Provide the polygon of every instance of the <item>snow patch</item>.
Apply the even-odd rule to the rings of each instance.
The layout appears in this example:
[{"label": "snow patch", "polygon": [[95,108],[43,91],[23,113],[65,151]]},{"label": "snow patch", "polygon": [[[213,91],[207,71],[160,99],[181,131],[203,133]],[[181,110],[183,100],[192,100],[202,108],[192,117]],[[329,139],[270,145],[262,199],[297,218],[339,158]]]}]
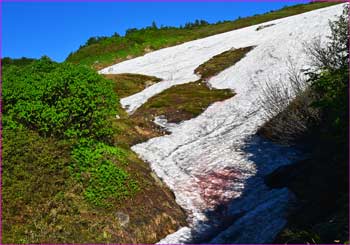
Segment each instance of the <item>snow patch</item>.
[{"label": "snow patch", "polygon": [[[302,69],[309,61],[303,50],[303,42],[309,42],[319,36],[325,37],[330,33],[327,21],[342,13],[343,4],[330,7],[278,20],[274,26],[259,31],[255,30],[261,24],[224,33],[149,53],[141,57],[126,61],[101,70],[100,74],[137,73],[159,77],[164,80],[120,101],[130,114],[151,97],[172,86],[197,80],[198,76],[193,73],[196,67],[212,57],[229,49],[251,46],[257,46],[244,58],[208,81],[212,87],[220,89],[232,89],[238,94],[224,101],[214,103],[196,118],[171,126],[171,134],[151,139],[132,148],[144,160],[150,163],[151,168],[173,190],[177,201],[188,213],[189,227],[184,227],[162,239],[159,243],[188,243],[211,241],[219,244],[229,239],[229,243],[269,243],[284,225],[289,203],[295,198],[287,189],[269,189],[264,183],[264,177],[280,166],[292,163],[302,155],[294,149],[276,145],[258,137],[254,136],[258,128],[266,121],[258,98],[263,94],[263,82],[267,81],[272,83],[283,82],[288,86],[288,56],[295,61],[295,67]],[[166,126],[163,121],[155,120]]]},{"label": "snow patch", "polygon": [[166,118],[166,117],[162,115],[160,116],[156,116],[154,119],[154,123],[159,126],[165,129],[170,132],[172,131],[170,130],[178,125],[179,124],[173,123],[169,123]]}]

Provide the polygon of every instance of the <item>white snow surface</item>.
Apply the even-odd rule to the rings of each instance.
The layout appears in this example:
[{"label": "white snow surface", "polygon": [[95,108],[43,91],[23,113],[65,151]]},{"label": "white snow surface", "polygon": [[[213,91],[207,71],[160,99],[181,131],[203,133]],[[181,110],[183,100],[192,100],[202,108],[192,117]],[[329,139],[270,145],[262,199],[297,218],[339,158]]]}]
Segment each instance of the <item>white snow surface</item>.
[{"label": "white snow surface", "polygon": [[199,79],[194,73],[195,68],[212,57],[233,47],[238,48],[255,45],[256,47],[237,63],[208,81],[212,87],[221,89],[228,88],[233,90],[238,94],[224,101],[214,103],[197,117],[168,128],[171,133],[131,147],[143,159],[148,162],[154,171],[174,192],[178,204],[187,211],[189,225],[162,239],[159,243],[188,243],[208,241],[219,243],[269,243],[285,224],[285,218],[290,201],[295,199],[287,189],[269,189],[264,183],[264,176],[281,166],[294,162],[302,156],[297,150],[286,147],[279,146],[255,136],[257,130],[266,120],[259,100],[265,82],[271,83],[284,81],[287,85],[288,60],[293,60],[294,66],[301,70],[310,63],[303,49],[303,43],[311,41],[320,36],[324,41],[329,33],[328,19],[333,19],[342,12],[342,4],[268,22],[276,24],[256,32],[257,27],[262,24],[224,33],[149,53],[141,57],[126,61],[101,70],[100,73],[135,73],[156,76],[164,80],[120,101],[129,113],[134,111],[151,97],[174,85],[186,83]]}]

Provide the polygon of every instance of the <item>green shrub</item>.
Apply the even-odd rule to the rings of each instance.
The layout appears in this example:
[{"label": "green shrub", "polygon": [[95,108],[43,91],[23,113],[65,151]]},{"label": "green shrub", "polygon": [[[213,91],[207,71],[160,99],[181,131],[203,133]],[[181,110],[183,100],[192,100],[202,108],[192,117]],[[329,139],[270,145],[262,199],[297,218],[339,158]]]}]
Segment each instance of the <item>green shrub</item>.
[{"label": "green shrub", "polygon": [[330,120],[331,126],[335,131],[346,129],[348,122],[348,80],[348,68],[345,68],[336,70],[333,71],[327,70],[321,73],[321,74],[316,80],[312,81],[312,86],[321,94],[321,98],[313,104],[327,111],[327,120]]},{"label": "green shrub", "polygon": [[72,148],[71,155],[72,160],[69,166],[70,175],[83,186],[83,194],[87,201],[98,206],[108,206],[111,199],[119,200],[135,193],[138,189],[138,185],[124,169],[127,159],[127,153],[122,149],[106,144],[113,134],[112,125],[109,120],[116,112],[117,102],[113,87],[113,83],[99,75],[94,71],[86,67],[65,63],[60,64],[52,62],[49,58],[45,57],[27,65],[19,66],[10,65],[4,69],[3,78],[3,107],[4,117],[3,124],[6,129],[14,131],[31,129],[41,134],[43,140],[50,137],[57,138],[68,138]]},{"label": "green shrub", "polygon": [[22,67],[11,66],[3,71],[3,113],[8,115],[9,119],[5,122],[5,126],[15,127],[17,125],[23,125],[40,133],[45,136],[55,136],[60,138],[67,137],[85,137],[104,138],[108,136],[112,133],[108,123],[108,118],[115,113],[116,103],[116,97],[113,91],[112,83],[88,68],[65,63],[56,63],[51,61],[47,58],[43,58],[26,66]]},{"label": "green shrub", "polygon": [[349,32],[348,28],[349,20],[348,21],[349,8],[347,4],[344,8],[343,13],[338,19],[330,23],[331,34],[329,37],[329,43],[324,47],[320,45],[320,42],[314,42],[308,47],[308,51],[313,59],[316,70],[308,73],[310,77],[309,81],[312,87],[320,96],[319,100],[313,104],[324,111],[324,121],[331,136],[337,142],[343,145],[347,141],[349,117],[348,112],[348,103],[349,81],[348,73],[349,71]]},{"label": "green shrub", "polygon": [[33,62],[35,59],[24,57],[16,59],[13,59],[9,57],[5,57],[1,59],[1,63],[2,67],[14,65],[17,66],[22,66],[27,65]]},{"label": "green shrub", "polygon": [[123,168],[126,164],[126,151],[120,148],[107,145],[103,143],[85,139],[81,139],[72,151],[72,163],[70,167],[70,170],[75,179],[84,185],[84,196],[89,202],[99,206],[109,206],[108,200],[111,198],[119,200],[132,195],[139,189],[137,184]]}]

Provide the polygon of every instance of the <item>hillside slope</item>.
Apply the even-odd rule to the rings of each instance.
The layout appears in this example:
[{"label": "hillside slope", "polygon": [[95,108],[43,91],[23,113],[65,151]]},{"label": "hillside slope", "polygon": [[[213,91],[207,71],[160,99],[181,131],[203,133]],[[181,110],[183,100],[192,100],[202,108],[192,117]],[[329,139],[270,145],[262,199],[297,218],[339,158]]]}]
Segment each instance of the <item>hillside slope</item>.
[{"label": "hillside slope", "polygon": [[[228,88],[234,90],[238,95],[225,101],[216,103],[211,106],[199,116],[170,128],[171,134],[149,140],[132,148],[143,159],[149,162],[152,168],[174,192],[178,203],[187,211],[190,227],[184,227],[159,242],[161,243],[173,243],[210,241],[224,244],[227,234],[230,234],[230,243],[270,243],[284,225],[289,203],[295,198],[286,188],[278,189],[271,189],[264,184],[264,177],[278,167],[302,158],[301,154],[294,149],[279,146],[255,136],[257,128],[263,124],[265,119],[259,102],[265,82],[274,83],[284,81],[289,86],[286,77],[288,70],[288,62],[292,61],[299,70],[305,69],[309,61],[303,50],[303,42],[309,42],[320,35],[324,39],[329,33],[328,19],[333,19],[342,12],[342,4],[265,23],[263,29],[257,25],[201,39],[150,53],[144,56],[108,67],[99,72],[104,74],[137,73],[159,77],[163,80],[134,95],[122,99],[121,103],[129,112],[133,112],[150,98],[172,86],[190,82],[199,78],[193,71],[200,65],[210,58],[231,48],[241,48],[249,46],[256,46],[242,60],[207,81],[214,88]],[[219,235],[214,237],[217,231],[227,229]]]},{"label": "hillside slope", "polygon": [[139,30],[135,29],[129,29],[124,37],[117,34],[110,37],[92,37],[76,51],[72,53],[67,57],[66,61],[78,64],[90,65],[96,69],[100,69],[109,65],[128,59],[139,56],[152,51],[197,39],[257,24],[285,17],[294,15],[324,7],[330,6],[337,3],[327,2],[315,2],[307,4],[301,4],[283,8],[279,10],[273,11],[263,14],[243,18],[239,18],[233,21],[220,21],[211,25],[204,21],[197,21],[193,23],[188,23],[183,27],[163,27],[151,26]]}]

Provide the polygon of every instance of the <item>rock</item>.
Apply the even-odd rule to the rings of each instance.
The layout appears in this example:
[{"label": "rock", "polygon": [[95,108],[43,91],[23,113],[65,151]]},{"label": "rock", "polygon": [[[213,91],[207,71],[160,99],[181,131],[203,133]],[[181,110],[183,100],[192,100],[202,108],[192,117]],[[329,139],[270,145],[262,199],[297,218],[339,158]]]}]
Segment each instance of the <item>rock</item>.
[{"label": "rock", "polygon": [[50,216],[55,217],[56,217],[57,213],[57,209],[54,208],[50,210]]},{"label": "rock", "polygon": [[151,172],[151,175],[154,179],[157,185],[161,186],[161,187],[165,185],[163,183],[154,172]]},{"label": "rock", "polygon": [[116,214],[116,218],[122,227],[125,227],[129,222],[129,215],[126,214],[122,212],[117,212]]},{"label": "rock", "polygon": [[146,47],[144,50],[145,53],[148,53],[153,51],[154,50],[149,47]]}]

